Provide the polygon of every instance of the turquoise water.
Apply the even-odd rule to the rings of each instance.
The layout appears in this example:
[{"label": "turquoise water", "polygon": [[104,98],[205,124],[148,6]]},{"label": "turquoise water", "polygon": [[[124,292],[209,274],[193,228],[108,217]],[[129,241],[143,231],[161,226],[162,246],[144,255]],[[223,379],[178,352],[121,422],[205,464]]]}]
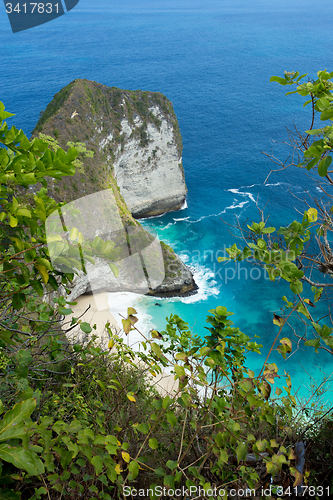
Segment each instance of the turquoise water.
[{"label": "turquoise water", "polygon": [[[271,316],[281,308],[281,295],[288,294],[288,286],[278,282],[273,285],[248,267],[233,277],[233,267],[217,263],[218,252],[235,241],[225,223],[234,224],[237,216],[242,222],[258,218],[256,202],[269,213],[271,225],[293,221],[297,216],[296,208],[304,208],[290,193],[302,197],[306,190],[319,195],[303,173],[295,169],[272,175],[265,186],[264,182],[272,165],[260,151],[271,151],[272,141],[286,140],[285,126],[292,127],[293,119],[301,130],[308,128],[307,111],[298,97],[284,97],[285,89],[268,81],[271,76],[294,70],[314,76],[319,69],[332,70],[332,28],[333,7],[331,0],[271,0],[235,1],[151,0],[143,1],[81,0],[76,8],[61,18],[25,32],[12,34],[4,8],[0,7],[1,79],[1,99],[9,110],[16,113],[16,124],[29,133],[37,122],[40,111],[44,109],[55,93],[75,78],[87,78],[110,86],[163,92],[173,103],[183,138],[183,161],[188,189],[186,209],[142,222],[174,248],[193,269],[200,288],[198,294],[188,298],[158,299],[161,307],[155,306],[156,299],[140,298],[140,309],[147,329],[153,326],[163,330],[166,316],[176,313],[189,323],[194,332],[204,336],[205,318],[208,310],[222,304],[235,313],[233,320],[246,334],[259,336],[267,353],[276,332]],[[333,365],[331,355],[300,348],[285,363],[280,356],[272,355],[294,377],[294,384],[306,383],[301,392],[306,395],[311,378],[318,383],[324,373],[330,374]],[[289,151],[275,143],[274,152],[284,158]],[[258,368],[264,359],[251,359],[251,363]],[[302,335],[302,325],[296,325],[297,332]]]}]

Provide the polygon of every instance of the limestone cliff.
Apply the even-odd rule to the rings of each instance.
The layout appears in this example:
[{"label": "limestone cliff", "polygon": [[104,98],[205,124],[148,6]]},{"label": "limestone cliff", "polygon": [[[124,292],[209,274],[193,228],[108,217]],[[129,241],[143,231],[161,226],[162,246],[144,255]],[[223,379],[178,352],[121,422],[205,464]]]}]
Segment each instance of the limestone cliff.
[{"label": "limestone cliff", "polygon": [[158,215],[167,211],[179,209],[184,201],[187,192],[182,165],[182,142],[178,124],[171,102],[161,93],[122,90],[114,87],[110,88],[97,83],[85,80],[75,80],[56,94],[42,115],[33,132],[34,136],[39,132],[54,136],[65,149],[68,142],[85,142],[87,147],[95,152],[93,160],[84,162],[84,171],[78,172],[73,179],[60,182],[55,188],[54,196],[66,201],[68,197],[67,192],[70,188],[80,195],[88,194],[101,190],[110,180],[110,173],[115,179],[126,204],[133,216],[137,218]]},{"label": "limestone cliff", "polygon": [[[74,177],[60,180],[51,180],[49,184],[52,196],[59,201],[71,202],[101,191],[111,189],[123,227],[127,232],[137,228],[141,234],[146,234],[148,239],[152,238],[133,217],[156,215],[166,211],[180,208],[185,198],[186,188],[181,161],[182,143],[177,120],[171,102],[160,93],[121,90],[113,87],[109,88],[98,83],[85,80],[75,80],[56,94],[41,116],[33,132],[33,136],[37,136],[41,133],[55,138],[60,146],[67,150],[69,142],[76,144],[85,143],[87,148],[95,153],[91,158],[80,155],[80,164]],[[164,296],[188,294],[196,289],[192,274],[170,247],[161,243],[165,277],[161,283],[149,286],[148,294]],[[130,278],[126,269],[120,266],[120,279],[115,280],[106,272],[105,263],[99,262],[88,272],[89,276],[80,271],[72,285],[71,299],[93,290],[116,291],[119,287],[131,289]]]}]

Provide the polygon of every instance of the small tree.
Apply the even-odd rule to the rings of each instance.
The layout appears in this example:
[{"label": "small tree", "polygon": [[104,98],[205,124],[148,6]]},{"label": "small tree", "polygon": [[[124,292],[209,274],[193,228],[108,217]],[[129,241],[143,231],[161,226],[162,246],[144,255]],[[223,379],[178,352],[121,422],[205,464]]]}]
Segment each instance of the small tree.
[{"label": "small tree", "polygon": [[[317,80],[300,83],[306,75],[299,76],[299,72],[285,73],[284,78],[275,76],[270,79],[284,86],[296,85],[296,90],[286,94],[296,93],[307,98],[304,105],[311,108],[309,129],[302,134],[295,128],[293,133],[289,130],[289,145],[292,149],[292,154],[285,162],[279,161],[275,156],[269,155],[272,160],[281,166],[278,170],[293,166],[304,169],[312,176],[313,181],[319,185],[322,195],[321,199],[311,199],[307,201],[308,207],[300,221],[295,220],[285,227],[267,227],[265,215],[261,210],[261,221],[245,227],[238,224],[245,246],[239,249],[236,244],[226,250],[229,255],[219,260],[233,260],[237,262],[250,258],[255,259],[267,272],[272,283],[281,278],[287,282],[294,297],[283,297],[285,312],[284,319],[277,316],[272,320],[277,324],[283,325],[287,319],[296,314],[303,320],[305,345],[313,346],[316,350],[323,349],[333,353],[332,320],[331,310],[327,306],[324,322],[315,312],[314,307],[319,300],[330,299],[329,293],[333,286],[333,258],[330,235],[333,229],[332,217],[333,205],[330,190],[333,183],[331,164],[333,145],[333,74],[326,71],[319,71]],[[279,350],[286,355],[291,349],[291,342],[280,342]],[[322,128],[314,128],[318,120],[324,122]],[[304,282],[312,287],[304,289]]]}]

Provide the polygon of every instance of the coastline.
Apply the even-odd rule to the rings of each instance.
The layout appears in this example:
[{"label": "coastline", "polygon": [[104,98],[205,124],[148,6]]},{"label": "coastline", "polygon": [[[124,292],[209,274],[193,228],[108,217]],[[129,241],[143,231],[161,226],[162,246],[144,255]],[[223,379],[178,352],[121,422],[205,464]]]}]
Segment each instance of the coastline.
[{"label": "coastline", "polygon": [[[121,337],[126,339],[129,346],[133,347],[134,351],[137,350],[135,346],[141,339],[138,333],[134,332],[137,335],[127,336],[126,337],[121,327],[121,319],[117,320],[110,310],[109,297],[107,292],[82,295],[75,300],[76,304],[71,306],[74,313],[66,317],[66,323],[70,322],[73,316],[89,323],[92,327],[96,324],[96,328],[89,334],[85,334],[78,326],[70,332],[70,338],[76,338],[81,341],[87,341],[93,335],[97,336],[103,350],[108,350],[109,335],[105,327],[108,322],[112,331]],[[162,372],[154,377],[150,374],[147,375],[151,383],[162,394],[172,394],[178,387],[178,381],[175,382],[174,375],[166,372]],[[138,360],[138,364],[143,363]]]}]

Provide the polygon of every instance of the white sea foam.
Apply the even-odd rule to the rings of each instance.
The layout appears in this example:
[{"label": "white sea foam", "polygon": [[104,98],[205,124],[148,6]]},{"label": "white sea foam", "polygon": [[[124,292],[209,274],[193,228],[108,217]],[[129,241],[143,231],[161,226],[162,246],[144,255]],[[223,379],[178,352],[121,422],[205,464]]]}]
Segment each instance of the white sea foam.
[{"label": "white sea foam", "polygon": [[227,207],[226,207],[225,211],[228,210],[238,208],[244,208],[242,207],[249,203],[249,201],[244,201],[242,202],[241,202],[235,205],[234,203],[231,205]]},{"label": "white sea foam", "polygon": [[246,185],[242,186],[239,188],[237,189],[248,189],[257,186],[263,187],[270,186],[279,186],[284,184],[288,186],[290,185],[287,183],[281,182],[277,182],[275,183],[257,183],[250,185]]},{"label": "white sea foam", "polygon": [[174,221],[182,221],[187,220],[191,217],[188,216],[184,218],[173,218]]},{"label": "white sea foam", "polygon": [[195,283],[198,285],[198,289],[195,294],[187,296],[181,297],[177,296],[173,297],[162,298],[158,298],[159,302],[161,301],[174,302],[180,302],[188,304],[202,301],[206,300],[210,296],[215,296],[219,294],[220,290],[217,283],[214,279],[214,275],[213,271],[209,268],[203,265],[196,264],[192,265],[189,262],[189,256],[185,254],[179,254],[181,260],[190,268],[194,278]]},{"label": "white sea foam", "polygon": [[196,223],[201,221],[207,218],[213,217],[217,217],[225,213],[226,213],[227,210],[230,210],[238,208],[243,208],[243,206],[250,202],[248,201],[241,202],[237,204],[234,203],[238,200],[234,200],[233,204],[223,209],[223,210],[216,214],[213,214],[205,215],[196,220],[189,220],[189,223]]},{"label": "white sea foam", "polygon": [[179,256],[183,262],[183,263],[187,264],[190,259],[189,255],[188,255],[185,253],[180,253]]},{"label": "white sea foam", "polygon": [[289,185],[287,184],[282,182],[278,182],[276,183],[267,183],[263,185],[266,186],[279,186],[284,184]]},{"label": "white sea foam", "polygon": [[[242,208],[249,203],[249,200],[244,201],[237,203],[239,201],[235,198],[232,204],[226,207],[222,210],[220,212],[201,216],[199,219],[191,220],[189,216],[182,218],[173,218],[173,222],[169,222],[166,226],[162,227],[158,227],[160,231],[164,231],[168,229],[179,222],[186,221],[189,223],[197,223],[207,218],[214,217],[218,217],[227,212],[227,210],[233,210],[238,208]],[[241,192],[237,189],[229,189],[228,191],[241,196],[248,196],[251,201],[256,202],[256,201],[252,193],[248,192],[244,193]],[[246,187],[251,187],[250,185]],[[182,207],[183,209],[187,207]]]},{"label": "white sea foam", "polygon": [[185,198],[183,203],[181,207],[180,206],[180,210],[184,210],[184,209],[188,208],[188,206],[186,198]]},{"label": "white sea foam", "polygon": [[[228,191],[241,196],[248,196],[250,200],[256,203],[256,201],[252,193],[250,192],[240,192],[239,189],[229,189],[226,191]],[[248,186],[251,187],[253,186]]]},{"label": "white sea foam", "polygon": [[198,290],[194,295],[190,295],[186,297],[179,297],[180,301],[187,304],[198,302],[206,300],[209,296],[216,296],[220,293],[220,289],[217,284],[214,278],[215,276],[212,270],[202,265],[197,264],[192,267],[190,266],[195,282],[198,286]]},{"label": "white sea foam", "polygon": [[167,229],[176,223],[174,222],[169,222],[164,228],[160,228],[161,231],[163,231]]}]

